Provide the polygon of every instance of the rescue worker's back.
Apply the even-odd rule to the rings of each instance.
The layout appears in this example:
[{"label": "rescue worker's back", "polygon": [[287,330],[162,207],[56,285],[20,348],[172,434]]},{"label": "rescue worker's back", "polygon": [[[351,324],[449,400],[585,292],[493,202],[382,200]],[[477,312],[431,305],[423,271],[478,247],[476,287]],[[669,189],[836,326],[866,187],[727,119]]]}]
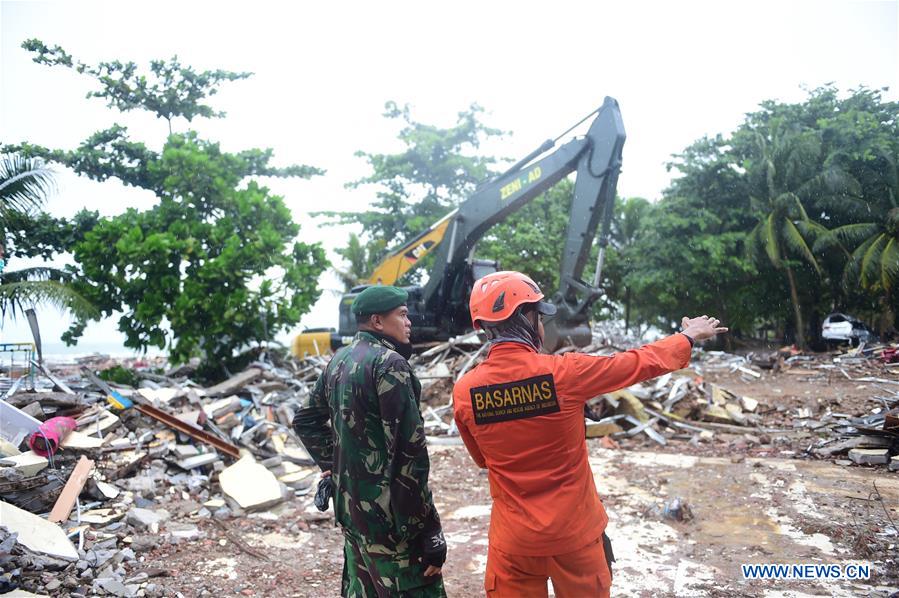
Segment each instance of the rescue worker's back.
[{"label": "rescue worker's back", "polygon": [[456,383],[453,393],[456,422],[467,449],[479,466],[489,468],[490,489],[494,501],[489,536],[490,545],[510,554],[537,556],[568,553],[593,543],[602,535],[608,521],[589,466],[585,436],[584,403],[593,397],[685,366],[689,360],[692,345],[686,336],[675,335],[643,348],[604,358],[571,352],[560,356],[539,354],[527,344],[505,341],[492,346],[486,360]]},{"label": "rescue worker's back", "polygon": [[589,464],[585,436],[584,404],[591,398],[687,366],[695,339],[710,338],[725,330],[717,319],[706,316],[682,320],[683,332],[637,349],[605,358],[570,352],[559,356],[540,354],[545,333],[542,318],[556,315],[556,307],[543,301],[544,295],[533,280],[519,272],[496,272],[474,282],[469,303],[473,327],[483,330],[491,344],[486,361],[457,381],[453,391],[455,420],[468,451],[479,466],[487,468],[493,502],[484,590],[494,598],[546,597],[549,579],[558,598],[593,596],[607,598],[611,593],[613,557],[610,540],[603,534],[608,520],[599,496]]}]

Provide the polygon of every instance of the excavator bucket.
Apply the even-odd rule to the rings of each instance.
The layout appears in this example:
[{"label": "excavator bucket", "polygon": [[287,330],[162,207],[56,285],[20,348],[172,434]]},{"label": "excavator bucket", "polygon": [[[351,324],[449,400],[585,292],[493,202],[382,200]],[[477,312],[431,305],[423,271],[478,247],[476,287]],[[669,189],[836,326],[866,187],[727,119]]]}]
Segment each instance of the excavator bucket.
[{"label": "excavator bucket", "polygon": [[588,321],[584,321],[576,324],[569,321],[564,321],[558,318],[553,318],[544,322],[545,335],[543,345],[544,350],[551,354],[562,346],[571,345],[582,347],[589,345],[592,341],[592,333],[590,325]]}]

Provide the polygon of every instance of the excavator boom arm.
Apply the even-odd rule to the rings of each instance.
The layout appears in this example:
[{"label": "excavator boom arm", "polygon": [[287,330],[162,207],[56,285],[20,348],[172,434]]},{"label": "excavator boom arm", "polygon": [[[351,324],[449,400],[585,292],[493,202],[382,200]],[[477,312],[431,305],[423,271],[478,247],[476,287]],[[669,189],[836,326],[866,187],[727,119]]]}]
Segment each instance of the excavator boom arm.
[{"label": "excavator boom arm", "polygon": [[448,214],[428,229],[387,256],[377,265],[368,280],[368,284],[375,284],[394,285],[400,278],[440,244],[453,217],[458,210],[454,210]]},{"label": "excavator boom arm", "polygon": [[[624,141],[626,136],[617,102],[607,96],[585,137],[571,141],[535,162],[527,163],[523,160],[501,176],[478,189],[473,196],[463,202],[449,224],[450,240],[439,245],[435,266],[422,296],[430,314],[457,314],[462,310],[447,305],[459,296],[455,289],[461,282],[460,276],[476,244],[490,228],[522,207],[572,172],[577,172],[575,191],[561,263],[560,289],[554,298],[560,313],[547,324],[547,345],[550,349],[567,338],[578,343],[589,342],[588,311],[600,294],[599,289],[581,280],[599,223],[605,220],[600,246],[604,247],[607,241],[608,222],[611,218]],[[447,327],[458,328],[458,322],[450,322]],[[544,143],[543,151],[552,146]]]}]

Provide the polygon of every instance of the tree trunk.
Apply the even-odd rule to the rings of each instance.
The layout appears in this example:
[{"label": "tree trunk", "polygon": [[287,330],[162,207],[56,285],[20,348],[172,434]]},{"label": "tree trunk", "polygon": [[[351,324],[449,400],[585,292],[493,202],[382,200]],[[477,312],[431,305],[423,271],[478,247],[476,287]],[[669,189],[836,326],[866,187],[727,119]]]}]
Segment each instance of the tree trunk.
[{"label": "tree trunk", "polygon": [[629,287],[625,287],[625,335],[627,335],[629,330],[630,312],[630,291]]},{"label": "tree trunk", "polygon": [[724,326],[730,327],[730,333],[722,335],[718,337],[719,345],[723,342],[724,350],[728,352],[734,352],[733,336],[735,329],[731,326],[729,315],[726,306],[723,302],[719,302],[717,317],[723,322]]},{"label": "tree trunk", "polygon": [[786,266],[785,268],[790,287],[791,301],[793,306],[796,323],[796,343],[799,349],[805,349],[806,347],[804,324],[802,318],[797,288],[794,276],[790,267]]}]

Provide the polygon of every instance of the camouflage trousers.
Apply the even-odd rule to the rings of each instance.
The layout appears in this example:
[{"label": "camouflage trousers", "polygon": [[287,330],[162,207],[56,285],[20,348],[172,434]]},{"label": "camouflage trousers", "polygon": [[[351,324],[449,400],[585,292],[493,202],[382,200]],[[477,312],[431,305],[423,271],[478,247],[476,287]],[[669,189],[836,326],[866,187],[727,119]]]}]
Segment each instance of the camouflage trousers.
[{"label": "camouflage trousers", "polygon": [[381,546],[367,544],[354,534],[344,529],[344,563],[341,596],[345,598],[446,598],[442,577],[436,576],[425,577],[423,574],[426,567],[419,562],[407,550],[398,552],[386,550]]}]

